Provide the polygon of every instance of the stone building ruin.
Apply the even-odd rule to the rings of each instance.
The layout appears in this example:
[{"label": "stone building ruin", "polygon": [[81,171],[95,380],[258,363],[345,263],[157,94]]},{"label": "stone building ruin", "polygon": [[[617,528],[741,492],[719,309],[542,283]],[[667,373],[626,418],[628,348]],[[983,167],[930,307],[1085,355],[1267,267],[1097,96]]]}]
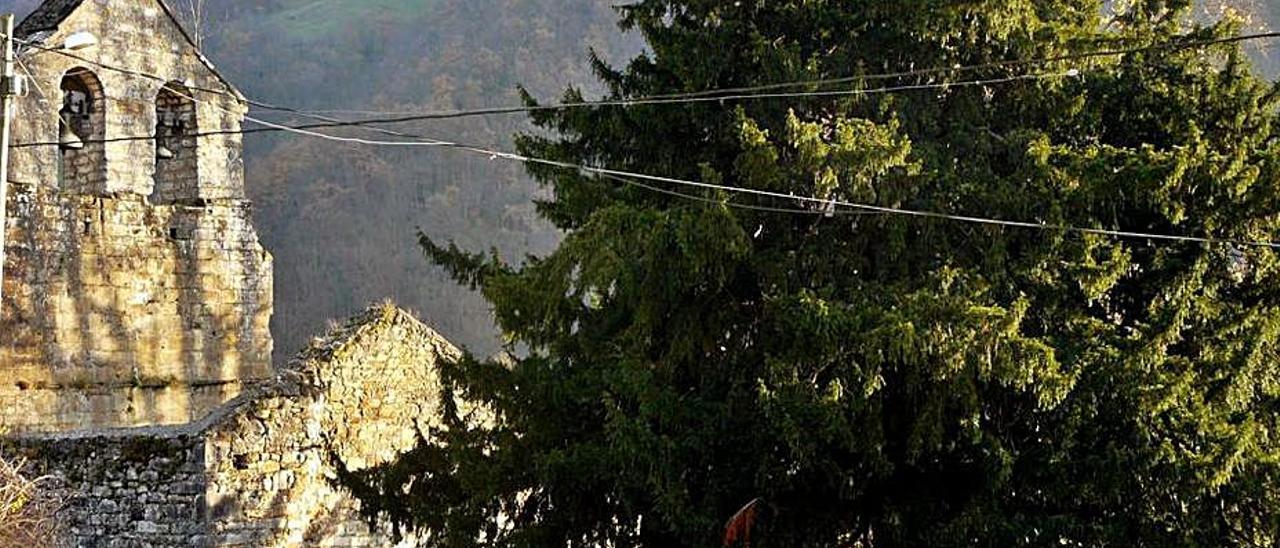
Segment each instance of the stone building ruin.
[{"label": "stone building ruin", "polygon": [[330,482],[336,462],[353,471],[390,461],[428,435],[440,391],[434,373],[437,360],[455,357],[459,351],[411,316],[388,305],[372,308],[310,347],[282,371],[272,367],[272,257],[263,249],[252,223],[252,204],[246,199],[240,128],[249,104],[205,58],[162,0],[46,0],[18,26],[19,58],[28,73],[29,93],[16,99],[4,229],[3,292],[0,296],[0,434],[0,451],[18,451],[55,478],[71,502],[62,515],[67,543],[74,546],[206,546],[389,545],[386,533],[357,519],[358,504]]},{"label": "stone building ruin", "polygon": [[[393,546],[389,526],[372,527],[360,517],[358,503],[333,483],[339,462],[353,472],[390,462],[440,425],[436,408],[442,388],[433,367],[437,360],[459,356],[459,350],[413,317],[391,305],[373,307],[315,341],[273,380],[253,387],[200,420],[185,425],[37,434],[14,438],[17,452],[34,457],[40,473],[51,474],[70,496],[63,533],[71,546],[155,546],[159,547],[222,546]],[[399,545],[414,546],[412,537]],[[483,414],[469,412],[478,421]]]}]

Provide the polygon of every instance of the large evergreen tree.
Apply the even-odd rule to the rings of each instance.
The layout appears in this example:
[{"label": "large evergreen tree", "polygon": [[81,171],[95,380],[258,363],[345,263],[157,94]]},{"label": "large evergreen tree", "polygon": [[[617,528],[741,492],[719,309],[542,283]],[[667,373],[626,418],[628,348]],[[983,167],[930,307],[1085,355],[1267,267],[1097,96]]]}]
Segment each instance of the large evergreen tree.
[{"label": "large evergreen tree", "polygon": [[[394,465],[348,477],[371,511],[431,533],[440,544],[705,546],[721,544],[729,518],[753,546],[1271,546],[1280,540],[1280,370],[1275,363],[1280,325],[1280,263],[1271,247],[1124,238],[883,214],[803,214],[742,209],[742,205],[822,209],[796,202],[686,189],[704,200],[687,199],[575,170],[533,165],[531,172],[553,192],[539,211],[568,234],[556,253],[515,266],[423,239],[429,257],[486,294],[512,344],[528,350],[514,365],[467,360],[444,371],[452,387],[498,414],[486,428],[469,428],[464,413],[450,409],[451,427]],[[1280,205],[1280,151],[1273,131],[1278,91],[1252,74],[1237,45],[1163,47],[1232,35],[1234,26],[1191,27],[1184,0],[1136,0],[1107,13],[1100,0],[640,0],[621,9],[624,27],[642,32],[651,50],[621,70],[597,64],[615,99],[960,65],[987,67],[805,89],[894,86],[1049,74],[1007,82],[892,93],[588,108],[538,113],[534,122],[547,131],[520,138],[523,153],[566,162],[838,200],[1035,223],[1255,241],[1277,237]],[[1133,53],[1046,63],[990,65],[1001,61],[1050,58],[1103,49],[1135,49]]]}]

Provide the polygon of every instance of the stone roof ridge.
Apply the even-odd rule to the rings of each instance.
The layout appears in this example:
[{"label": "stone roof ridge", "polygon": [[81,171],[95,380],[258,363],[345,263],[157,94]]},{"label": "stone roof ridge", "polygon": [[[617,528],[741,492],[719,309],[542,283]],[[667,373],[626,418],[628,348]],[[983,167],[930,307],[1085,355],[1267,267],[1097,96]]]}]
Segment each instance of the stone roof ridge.
[{"label": "stone roof ridge", "polygon": [[[84,0],[45,0],[16,26],[14,33],[16,37],[30,39],[36,42],[41,42],[60,26],[68,17],[84,4]],[[247,99],[231,81],[225,77],[205,55],[198,44],[165,0],[153,0],[192,48],[194,48],[200,61],[227,89],[237,100],[247,103]]]},{"label": "stone roof ridge", "polygon": [[45,31],[54,30],[82,4],[85,0],[45,0],[17,25],[15,31],[16,36],[26,38]]},{"label": "stone roof ridge", "polygon": [[462,352],[443,336],[420,320],[412,313],[399,307],[392,302],[388,301],[380,304],[373,304],[341,325],[331,328],[327,334],[314,338],[308,346],[292,359],[287,369],[301,373],[314,372],[319,364],[331,362],[378,331],[398,326],[406,328],[435,346],[441,354],[451,358],[461,357]]}]

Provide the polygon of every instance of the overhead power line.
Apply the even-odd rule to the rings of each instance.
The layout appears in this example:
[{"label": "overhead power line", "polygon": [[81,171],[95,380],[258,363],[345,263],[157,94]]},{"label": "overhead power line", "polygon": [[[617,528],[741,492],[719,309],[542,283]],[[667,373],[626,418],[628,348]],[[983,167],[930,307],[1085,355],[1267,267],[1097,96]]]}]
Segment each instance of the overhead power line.
[{"label": "overhead power line", "polygon": [[[1024,81],[1066,77],[1079,75],[1079,71],[1073,69],[1064,72],[1027,74],[980,80],[916,84],[864,89],[859,88],[818,91],[779,92],[672,98],[645,98],[614,100],[602,100],[541,106],[502,107],[483,109],[425,112],[395,117],[363,119],[358,124],[389,124],[431,120],[451,119],[491,115],[563,110],[578,107],[629,107],[655,105],[708,103],[751,100],[852,96],[862,96],[925,90],[975,87]],[[275,110],[300,114],[314,114],[305,110],[276,108]]]},{"label": "overhead power line", "polygon": [[[14,37],[15,42],[34,49],[67,57],[97,67],[113,71],[163,83],[169,83],[174,80],[154,74],[106,63],[89,58],[61,48],[48,47],[36,42]],[[182,84],[189,89],[233,98],[239,101],[246,99],[230,89],[223,89],[205,88],[192,85],[188,85]],[[4,34],[0,32],[0,38],[4,38]]]},{"label": "overhead power line", "polygon": [[[339,142],[398,147],[436,147],[456,149],[497,159],[573,170],[615,180],[624,179],[643,188],[658,189],[638,181],[652,182],[738,194],[752,195],[815,204],[831,214],[841,208],[855,211],[934,219],[995,226],[1096,235],[1121,238],[1272,248],[1280,248],[1277,242],[1239,240],[1081,227],[1059,224],[1029,222],[892,207],[776,192],[582,165],[484,148],[467,144],[419,137],[412,141],[389,141],[336,136],[309,130],[321,127],[366,127],[384,121],[372,120],[326,122],[309,126],[288,126],[246,116],[250,122],[265,126],[262,131],[282,131]],[[1280,33],[1268,33],[1201,42],[1197,44],[1172,44],[1165,47],[1194,47],[1256,39],[1280,37]],[[1156,45],[1141,48],[1086,53],[1043,60],[1050,62],[1085,56],[1114,55],[1157,49]],[[64,51],[40,47],[47,50],[74,57],[98,66],[127,73],[135,76],[168,81],[157,76],[94,62]],[[963,82],[900,86],[906,90],[954,87]],[[203,135],[247,134],[255,130],[207,132]],[[154,140],[155,136],[100,140],[105,143],[120,140]],[[188,95],[189,99],[227,110],[219,105]],[[195,88],[194,90],[226,95],[227,92]],[[1077,73],[1073,70],[1066,73],[1039,76],[1069,76]],[[28,143],[20,146],[41,146],[58,143]],[[1019,62],[1011,61],[1007,63],[993,63],[988,66],[1001,66]],[[860,90],[845,90],[841,92],[802,92],[832,94]],[[674,193],[682,197],[701,198],[681,193]],[[925,74],[925,71],[913,71],[909,74]],[[565,105],[591,106],[591,103]],[[298,109],[288,109],[293,112],[306,113]],[[894,88],[881,88],[887,93]],[[706,100],[722,100],[718,96]],[[944,71],[956,69],[929,69]]]},{"label": "overhead power line", "polygon": [[788,194],[757,189],[724,185],[587,166],[485,149],[467,145],[450,144],[440,145],[518,162],[576,170],[608,177],[624,177],[705,189],[799,201],[827,207],[842,207],[867,212],[908,216],[1005,227],[1055,231],[1124,238],[1211,244],[1219,244],[1280,249],[1280,243],[1267,241],[1254,241],[1200,237],[1082,227],[1058,224],[1017,221],[883,206],[839,200]]},{"label": "overhead power line", "polygon": [[1181,42],[1169,42],[1124,48],[1088,51],[1041,58],[1005,60],[971,65],[958,65],[950,67],[939,67],[835,78],[810,80],[731,88],[724,88],[694,92],[648,96],[652,98],[696,97],[721,93],[745,93],[757,91],[767,91],[791,87],[833,85],[862,81],[867,81],[970,72],[994,69],[1049,64],[1061,62],[1127,55],[1154,51],[1195,49],[1240,42],[1280,38],[1280,32],[1267,32],[1241,35],[1217,39]]},{"label": "overhead power line", "polygon": [[[1124,238],[1211,244],[1219,244],[1280,249],[1280,243],[1265,241],[1252,241],[1188,236],[1082,227],[1058,224],[1019,221],[900,208],[799,195],[788,194],[744,187],[738,187],[596,167],[522,155],[465,144],[445,141],[431,140],[416,142],[388,142],[384,144],[398,146],[420,146],[452,148],[486,156],[492,159],[502,159],[528,164],[541,165],[573,170],[617,180],[619,178],[663,183],[696,188],[798,201],[817,205],[830,211],[840,207],[866,212],[899,215],[1016,228],[1056,231]],[[314,132],[309,132],[305,135],[332,137]]]},{"label": "overhead power line", "polygon": [[1165,50],[1180,50],[1204,48],[1219,45],[1280,38],[1280,32],[1266,32],[1241,35],[1216,39],[1169,42],[1124,48],[1097,50],[1040,58],[996,61],[972,65],[962,65],[848,76],[836,78],[800,80],[751,86],[727,87],[690,92],[646,95],[627,99],[608,99],[548,105],[528,105],[428,112],[416,111],[340,110],[302,110],[258,102],[250,103],[261,108],[296,113],[332,114],[405,115],[429,116],[433,119],[450,118],[609,106],[627,106],[765,98],[792,97],[792,94],[756,94],[790,88],[824,86],[944,74],[973,72],[985,70],[1049,64],[1069,61],[1118,56]]},{"label": "overhead power line", "polygon": [[[800,80],[751,86],[717,88],[690,92],[648,95],[625,99],[608,99],[547,105],[520,105],[438,111],[307,110],[277,105],[245,98],[227,89],[223,90],[188,86],[191,90],[227,96],[261,109],[302,114],[348,113],[405,115],[393,118],[363,120],[364,123],[394,123],[584,108],[697,103],[704,102],[860,94],[855,90],[819,91],[779,93],[775,90],[802,87],[816,87],[922,76],[929,76],[1038,65],[1166,50],[1174,51],[1259,40],[1280,38],[1280,32],[1266,32],[1203,40],[1173,41],[1147,45],[1080,52],[1040,58],[1003,60],[977,64],[927,68],[822,79]],[[165,83],[170,81],[160,76],[100,62],[62,49],[50,47],[34,42],[15,38],[17,42],[35,49],[58,54],[105,69],[123,72]],[[909,86],[898,86],[904,90],[914,89]],[[861,90],[870,94],[874,90]]]},{"label": "overhead power line", "polygon": [[[1213,244],[1280,249],[1280,243],[1267,241],[1254,241],[1188,236],[1083,227],[1048,223],[1039,223],[882,206],[841,200],[790,194],[750,188],[725,185],[604,168],[534,157],[455,142],[415,136],[419,141],[387,141],[361,140],[366,144],[408,147],[439,147],[455,149],[486,156],[491,159],[501,159],[533,165],[540,165],[572,170],[638,185],[644,188],[654,188],[637,180],[732,193],[767,197],[813,204],[829,214],[835,214],[841,207],[859,212],[898,215],[1004,227],[1064,232],[1122,238]],[[273,124],[271,127],[308,136],[350,143],[348,139],[311,131],[299,131],[292,127]],[[270,123],[247,117],[253,123]],[[676,193],[683,197],[693,197],[680,193]]]},{"label": "overhead power line", "polygon": [[[309,130],[331,128],[354,127],[382,132],[391,135],[397,134],[375,126],[457,117],[455,113],[426,114],[391,118],[344,120],[321,116],[303,110],[289,109],[293,113],[323,121],[310,124],[287,126],[247,116],[248,120],[261,124],[264,128],[243,130],[220,130],[196,133],[193,137],[263,133],[294,130]],[[983,80],[950,82],[899,86],[869,89],[836,90],[819,92],[795,92],[753,96],[759,98],[796,97],[825,97],[898,93],[912,91],[937,90],[995,85],[1024,81],[1064,78],[1078,76],[1080,72],[1072,70],[1059,73],[1038,73]],[[157,136],[147,135],[85,140],[85,144],[154,140]],[[398,142],[372,141],[350,137],[341,137],[347,142],[378,145],[403,146]],[[27,148],[59,145],[54,141],[39,141],[16,144],[15,148]],[[689,99],[681,100],[687,102],[705,102],[722,100],[718,98]],[[618,106],[638,104],[633,102],[615,102]],[[726,99],[748,98],[744,95]],[[176,90],[170,88],[171,92],[182,94]]]},{"label": "overhead power line", "polygon": [[[868,214],[861,211],[837,211],[832,208],[826,208],[819,210],[800,208],[787,208],[738,203],[678,192],[618,176],[604,175],[602,177],[649,191],[687,200],[726,206],[737,209],[776,213],[831,216],[858,216]],[[453,146],[454,144],[429,138],[419,135],[409,134],[381,128],[367,128],[392,136],[414,139],[418,146]],[[303,131],[303,135],[325,138],[331,138],[346,142],[354,142],[366,144],[379,144],[368,140],[352,140],[315,132]],[[249,121],[265,125],[270,129],[293,131],[294,127],[275,124],[246,116]],[[312,114],[303,114],[307,116],[333,122],[341,122],[338,120]],[[177,92],[193,102],[200,99]],[[405,146],[411,143],[391,142],[398,146]],[[225,111],[221,106],[214,106]]]}]

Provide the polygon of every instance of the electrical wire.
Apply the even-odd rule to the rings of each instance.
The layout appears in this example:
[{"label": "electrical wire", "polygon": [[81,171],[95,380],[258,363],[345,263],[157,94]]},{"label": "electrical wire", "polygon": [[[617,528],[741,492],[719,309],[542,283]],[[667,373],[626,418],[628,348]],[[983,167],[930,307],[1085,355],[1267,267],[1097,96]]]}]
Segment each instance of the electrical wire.
[{"label": "electrical wire", "polygon": [[[600,177],[653,192],[687,200],[726,206],[731,208],[763,212],[814,215],[820,215],[829,217],[854,215],[858,216],[865,215],[869,212],[857,211],[837,211],[831,208],[820,210],[797,208],[785,208],[745,204],[678,192],[614,175],[604,175]],[[390,135],[418,140],[425,146],[452,146],[453,144],[422,136],[378,128],[368,128]],[[354,142],[370,144],[368,140],[354,140],[306,131],[302,133],[309,136],[332,137],[343,142]],[[251,122],[265,124],[274,129],[290,127],[274,124],[246,116]],[[309,113],[309,116],[329,121],[341,121]],[[200,101],[195,98],[178,92],[173,92],[192,101]],[[411,144],[403,142],[391,142],[399,147]],[[226,111],[226,109],[214,104],[215,108]]]},{"label": "electrical wire", "polygon": [[[192,90],[228,96],[262,109],[296,113],[320,113],[409,114],[398,118],[364,120],[365,123],[393,123],[423,120],[432,120],[582,108],[696,103],[701,102],[838,95],[847,93],[853,95],[853,90],[826,92],[755,93],[798,87],[810,87],[965,72],[1036,65],[1157,51],[1194,49],[1249,41],[1280,38],[1280,32],[1265,32],[1206,40],[1176,41],[1125,48],[1098,50],[1031,59],[1017,59],[948,67],[940,67],[823,79],[801,80],[752,86],[718,88],[692,92],[650,95],[627,99],[611,99],[547,105],[526,105],[430,112],[358,111],[309,111],[248,99],[231,89],[223,90],[187,86]],[[58,48],[54,48],[14,37],[15,41],[38,50],[55,53],[103,68],[128,73],[162,82],[170,81],[160,76],[104,63]]]},{"label": "electrical wire", "polygon": [[[816,204],[830,211],[838,211],[840,207],[858,211],[943,220],[1003,227],[1054,231],[1131,239],[1139,239],[1280,249],[1280,242],[1257,241],[1201,237],[1082,227],[1061,224],[1039,223],[882,206],[848,201],[782,193],[758,189],[725,185],[589,166],[501,151],[455,142],[424,138],[422,141],[393,141],[383,143],[389,146],[414,146],[450,148],[486,156],[492,159],[502,159],[530,165],[539,165],[573,170],[614,179],[623,178],[733,193],[768,197]],[[282,130],[319,138],[350,142],[333,136],[312,131],[299,132],[288,126],[275,125]],[[377,141],[365,140],[365,144],[377,144]],[[264,123],[252,118],[246,118],[255,123]]]},{"label": "electrical wire", "polygon": [[754,92],[793,88],[832,85],[954,73],[972,72],[993,69],[1048,64],[1068,61],[1127,55],[1154,51],[1195,49],[1242,42],[1280,38],[1280,32],[1264,32],[1215,39],[1183,42],[1171,42],[1126,48],[1099,50],[1041,58],[998,61],[972,65],[961,65],[821,79],[801,80],[751,86],[717,88],[691,92],[646,95],[630,99],[603,100],[547,105],[531,105],[431,112],[411,111],[344,110],[302,110],[257,102],[250,104],[266,109],[297,113],[334,114],[420,115],[436,119],[596,107],[605,106],[628,106],[652,104],[680,104],[682,99],[719,100],[737,100],[750,98],[789,97],[789,94],[754,95]]},{"label": "electrical wire", "polygon": [[587,166],[485,149],[466,145],[441,145],[527,164],[534,164],[582,171],[607,176],[627,177],[684,186],[792,200],[823,205],[829,207],[842,207],[868,212],[944,220],[1004,227],[1056,231],[1132,239],[1140,239],[1272,248],[1280,250],[1280,243],[1275,242],[1212,238],[1081,227],[1060,224],[1038,223],[881,206],[847,201],[781,193],[749,188],[724,185]]},{"label": "electrical wire", "polygon": [[[802,98],[874,95],[899,92],[970,87],[1003,84],[1021,81],[1079,76],[1079,71],[1074,69],[1059,73],[1045,73],[1027,74],[981,80],[904,85],[865,89],[850,89],[798,92],[783,92],[660,99],[653,98],[643,99],[603,100],[542,106],[500,107],[487,109],[462,110],[427,112],[396,117],[376,118],[360,120],[358,124],[390,124],[432,120],[453,119],[489,115],[554,111],[577,107],[630,107],[656,105],[687,104],[786,98]],[[275,109],[298,114],[311,114],[309,111],[293,109]]]},{"label": "electrical wire", "polygon": [[[840,207],[860,211],[1014,228],[1045,230],[1123,238],[1270,248],[1280,248],[1280,243],[1176,235],[1080,227],[1059,224],[1037,223],[891,207],[738,187],[589,166],[535,157],[442,140],[387,141],[336,136],[314,131],[307,127],[282,125],[246,116],[250,122],[265,126],[266,130],[283,131],[332,141],[380,146],[409,147],[444,147],[530,165],[539,165],[574,170],[606,177],[648,181],[739,194],[769,197],[815,204],[831,209]],[[160,76],[104,65],[64,51],[35,46],[43,49],[77,58],[98,66],[142,77],[168,82]],[[1050,59],[1045,62],[1088,56],[1113,55],[1156,49],[1155,45],[1142,48],[1087,53]],[[1280,37],[1279,32],[1201,42],[1201,46],[1253,39]],[[961,82],[899,86],[903,90],[915,90],[955,87]],[[853,92],[867,92],[872,90],[844,90],[824,92],[802,92],[806,95],[790,94],[765,94],[765,96],[800,96],[842,94]],[[331,127],[366,126],[382,121],[363,120],[357,121],[325,122]],[[252,130],[208,132],[212,135],[245,134]],[[123,138],[119,140],[154,140],[155,136]],[[1073,70],[1049,76],[1073,76],[1079,73]],[[190,89],[226,95],[226,92],[197,88]],[[722,100],[718,97],[688,97],[699,100]],[[991,66],[1004,66],[1012,62],[987,64]],[[187,97],[193,100],[222,107],[193,97]],[[24,146],[46,145],[51,143],[29,143]],[[926,71],[913,71],[912,74],[926,74]],[[888,92],[898,88],[883,88],[883,92]],[[975,85],[983,81],[975,81],[968,84]],[[930,70],[958,70],[954,68]],[[1013,78],[1025,79],[1028,75]]]},{"label": "electrical wire", "polygon": [[[1068,78],[1078,76],[1080,71],[1071,70],[1060,73],[1034,73],[993,79],[898,86],[869,89],[857,89],[816,92],[797,92],[750,96],[758,98],[803,97],[825,97],[880,94],[986,86],[1025,81]],[[353,127],[376,131],[392,135],[397,134],[381,128],[375,128],[374,125],[393,124],[457,117],[450,113],[372,119],[344,120],[321,116],[294,109],[293,113],[325,121],[310,124],[287,126],[249,116],[245,118],[266,127],[253,130],[224,130],[196,133],[192,137],[262,133],[282,131]],[[156,139],[154,135],[85,140],[85,144],[151,140]],[[377,141],[354,138],[342,138],[348,142],[384,146],[406,146],[400,142]],[[53,140],[14,144],[14,148],[27,148],[60,145]],[[685,102],[707,102],[718,101],[723,98],[682,99]],[[620,106],[642,104],[646,103],[619,102],[610,104]],[[170,92],[179,93],[176,89],[170,88]],[[736,98],[749,98],[744,95]]]},{"label": "electrical wire", "polygon": [[[45,52],[53,53],[108,70],[169,84],[172,80],[158,75],[105,63],[85,57],[64,49],[45,46],[36,42],[15,37],[12,39],[17,43]],[[247,101],[247,99],[230,87],[221,90],[217,89],[198,87],[193,85],[189,86],[184,83],[183,85],[189,89],[228,97],[241,101]],[[0,40],[5,37],[4,33],[0,33]]]},{"label": "electrical wire", "polygon": [[822,210],[798,208],[787,208],[746,204],[690,194],[683,193],[612,175],[601,175],[602,178],[612,180],[649,191],[692,201],[702,202],[713,205],[722,205],[731,208],[771,213],[795,214],[830,217],[841,216],[863,216],[875,213],[861,211],[839,210],[828,208]]}]

